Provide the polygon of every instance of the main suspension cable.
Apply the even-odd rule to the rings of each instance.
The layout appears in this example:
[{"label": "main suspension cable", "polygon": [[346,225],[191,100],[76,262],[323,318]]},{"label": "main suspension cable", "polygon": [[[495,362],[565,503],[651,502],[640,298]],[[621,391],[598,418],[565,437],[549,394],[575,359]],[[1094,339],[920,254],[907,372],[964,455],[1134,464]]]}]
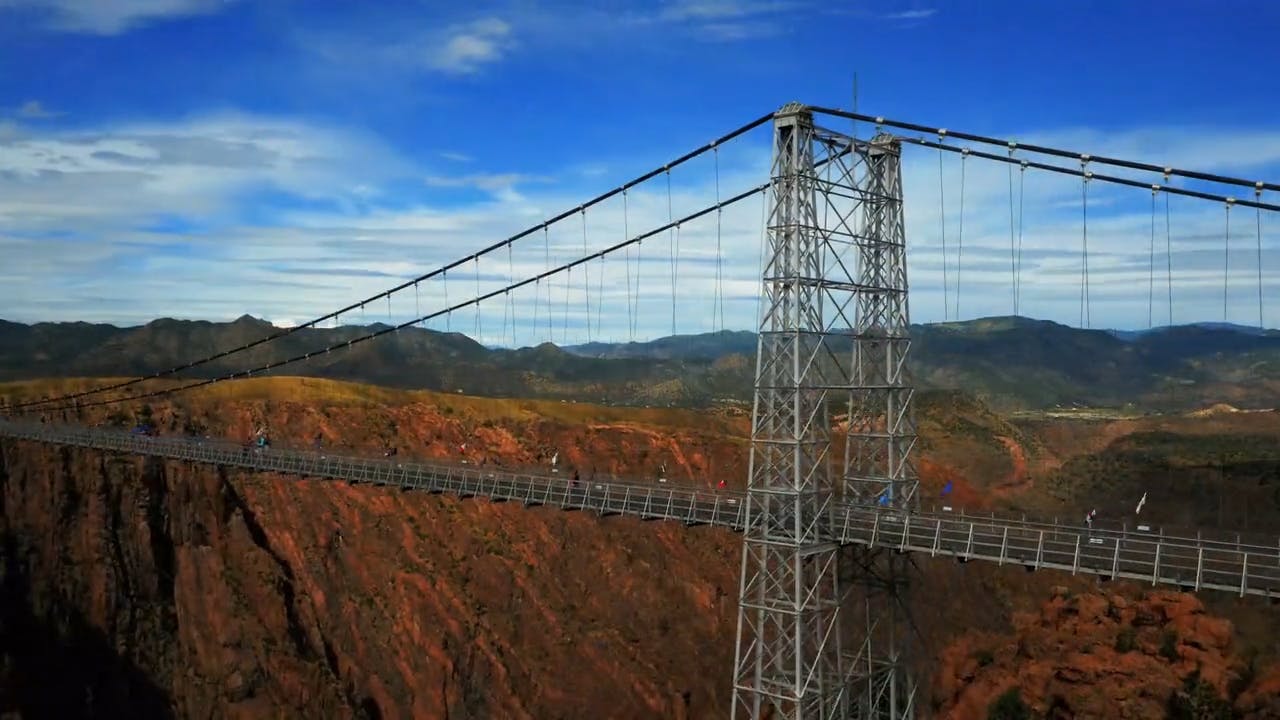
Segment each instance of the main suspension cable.
[{"label": "main suspension cable", "polygon": [[[894,136],[901,142],[953,152],[965,154],[973,157],[1005,163],[1011,162],[1009,158],[1001,155],[947,145],[943,145],[923,138],[904,136]],[[1165,183],[1160,189],[1171,194],[1218,202],[1225,201],[1229,196],[1219,195],[1169,186],[1167,175]],[[1150,183],[1121,177],[1090,172],[1091,180],[1145,189],[1150,187]],[[1027,167],[1082,178],[1083,171],[1059,165],[1021,160]],[[1236,205],[1261,209],[1269,211],[1280,212],[1280,205],[1267,203],[1240,198],[1231,198]],[[1076,159],[1087,158],[1092,165],[1097,159],[1087,155],[1079,155]],[[1022,150],[1027,151],[1029,146],[1019,146]],[[1270,184],[1262,183],[1265,187]]]},{"label": "main suspension cable", "polygon": [[[1226,176],[1174,168],[1102,156],[1091,156],[1093,165],[1101,164],[1180,177],[1224,184],[1274,191],[1280,191],[1280,184],[1259,182]],[[859,114],[837,109],[809,106],[812,112],[848,119],[868,121],[883,125],[933,136],[939,135],[941,129],[918,124]],[[1080,158],[1084,153],[1069,151],[1043,146],[1020,144],[1020,149],[1027,152],[1072,159]],[[1010,141],[968,133],[945,130],[947,135],[961,140],[991,145],[1007,146]]]},{"label": "main suspension cable", "polygon": [[534,225],[503,240],[365,299],[301,324],[283,329],[266,337],[155,373],[74,393],[29,402],[17,407],[25,407],[48,404],[120,389],[153,379],[157,379],[195,368],[279,339],[337,317],[386,296],[406,289],[415,284],[435,277],[513,242],[534,234],[538,230],[566,219],[581,208],[590,208],[702,155],[772,120],[775,113],[771,112],[757,118],[730,132],[665,164],[599,195],[577,207],[565,211],[539,225]]},{"label": "main suspension cable", "polygon": [[[751,188],[717,204],[708,206],[691,214],[599,251],[547,270],[540,274],[391,327],[384,328],[344,342],[335,343],[324,348],[292,357],[285,360],[231,373],[214,378],[196,381],[176,387],[159,390],[131,397],[109,399],[74,405],[66,405],[36,410],[22,410],[19,414],[35,412],[54,412],[127,402],[133,402],[149,398],[169,395],[221,382],[247,378],[253,375],[311,359],[317,356],[343,350],[403,328],[463,309],[525,286],[538,284],[560,273],[567,273],[573,268],[670,230],[678,223],[687,223],[711,213],[719,208],[728,207],[768,189],[769,182]],[[17,410],[19,406],[14,405],[6,409]]]}]

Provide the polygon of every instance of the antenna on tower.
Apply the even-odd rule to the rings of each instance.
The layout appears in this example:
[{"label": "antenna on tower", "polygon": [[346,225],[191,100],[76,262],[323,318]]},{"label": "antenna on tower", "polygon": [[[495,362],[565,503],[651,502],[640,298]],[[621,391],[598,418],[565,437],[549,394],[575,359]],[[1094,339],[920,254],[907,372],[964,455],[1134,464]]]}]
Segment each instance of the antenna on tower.
[{"label": "antenna on tower", "polygon": [[[858,74],[856,70],[853,72],[852,91],[852,112],[855,116],[858,111]],[[858,123],[857,118],[851,119],[852,126],[851,137],[856,141]]]}]

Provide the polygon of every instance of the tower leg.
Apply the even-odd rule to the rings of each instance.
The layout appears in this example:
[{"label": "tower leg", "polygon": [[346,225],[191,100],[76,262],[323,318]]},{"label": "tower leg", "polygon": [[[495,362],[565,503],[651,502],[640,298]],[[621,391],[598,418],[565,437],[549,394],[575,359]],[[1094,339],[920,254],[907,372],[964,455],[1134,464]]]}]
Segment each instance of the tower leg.
[{"label": "tower leg", "polygon": [[[854,291],[856,308],[852,334],[850,387],[842,484],[845,501],[882,507],[888,523],[918,509],[918,480],[910,456],[916,441],[912,386],[907,363],[910,346],[907,272],[899,141],[882,134],[863,146],[864,171],[859,179],[860,223],[855,242],[858,259]],[[916,717],[916,687],[907,666],[911,636],[905,632],[910,569],[909,557],[884,549],[846,548],[844,558],[861,589],[866,620],[856,659],[850,663],[851,688],[858,717],[896,720]]]},{"label": "tower leg", "polygon": [[736,718],[840,718],[843,684],[839,628],[838,545],[826,536],[833,500],[827,392],[823,311],[825,249],[816,206],[819,178],[814,165],[814,130],[811,112],[801,106],[788,104],[775,116],[773,163],[767,231],[768,242],[763,273],[763,310],[759,332],[751,451],[738,622],[732,716]]}]

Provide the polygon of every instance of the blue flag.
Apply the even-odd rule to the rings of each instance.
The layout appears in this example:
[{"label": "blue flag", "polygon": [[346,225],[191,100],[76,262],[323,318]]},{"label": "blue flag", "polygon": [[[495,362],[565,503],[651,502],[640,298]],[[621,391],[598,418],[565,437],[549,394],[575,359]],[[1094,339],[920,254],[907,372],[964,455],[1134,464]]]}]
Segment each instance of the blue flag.
[{"label": "blue flag", "polygon": [[953,489],[953,482],[949,480],[944,487],[941,494],[944,496],[948,495]]}]

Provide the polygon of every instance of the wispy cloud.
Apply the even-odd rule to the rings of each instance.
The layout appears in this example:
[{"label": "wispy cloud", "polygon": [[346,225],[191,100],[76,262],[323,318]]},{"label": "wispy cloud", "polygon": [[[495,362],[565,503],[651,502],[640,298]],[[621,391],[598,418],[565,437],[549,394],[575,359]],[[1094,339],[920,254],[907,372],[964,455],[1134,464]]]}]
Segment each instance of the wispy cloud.
[{"label": "wispy cloud", "polygon": [[41,102],[34,100],[28,100],[18,108],[16,114],[20,117],[27,119],[47,119],[60,116],[64,113],[51,111],[44,107]]},{"label": "wispy cloud", "polygon": [[441,158],[455,162],[464,163],[472,162],[473,158],[470,156],[462,153],[446,151],[438,153]]},{"label": "wispy cloud", "polygon": [[665,4],[658,14],[658,19],[670,21],[715,21],[733,18],[742,18],[777,13],[796,8],[802,4],[792,1],[744,0],[674,0]]},{"label": "wispy cloud", "polygon": [[[370,138],[295,121],[241,116],[65,132],[30,126],[0,145],[0,256],[19,260],[0,266],[0,304],[8,318],[144,322],[159,314],[229,320],[245,312],[281,319],[309,318],[522,231],[627,178],[611,176],[586,178],[577,164],[549,178],[497,171],[431,175]],[[630,338],[632,304],[638,301],[637,338],[671,333],[673,294],[677,332],[711,330],[710,302],[720,261],[729,327],[752,327],[759,293],[761,200],[757,197],[726,209],[654,236],[629,253],[619,253],[482,304],[430,325],[481,334],[486,342],[530,343],[586,340],[588,316],[596,338]],[[962,318],[1011,312],[1009,189],[1005,166],[969,160],[965,180],[963,259],[958,259],[960,160],[945,156],[945,254],[936,152],[908,146],[903,168],[913,320],[943,319],[943,266],[947,267],[947,303],[954,313],[957,268],[962,278]],[[613,199],[456,271],[343,322],[399,321],[506,285],[705,207],[716,197],[714,166],[710,158],[674,169],[670,216],[665,178],[661,176]],[[1156,320],[1166,318],[1163,206],[1155,248],[1150,248],[1149,193],[1097,186],[1090,189],[1089,262],[1093,326],[1145,327],[1152,255]],[[1075,324],[1083,256],[1079,180],[1028,171],[1025,186],[1021,312]],[[1215,136],[1196,129],[1145,128],[1105,135],[1074,132],[1026,134],[1018,140],[1217,171],[1245,162],[1261,171],[1280,166],[1280,134],[1263,130]],[[1171,231],[1175,321],[1222,318],[1223,211],[1219,204],[1173,199]],[[1256,322],[1255,228],[1233,220],[1229,262],[1231,320]],[[724,145],[719,157],[721,197],[764,181],[768,174],[767,131]],[[1276,219],[1264,216],[1262,241],[1267,324],[1280,322],[1280,279],[1268,270],[1280,265]],[[177,216],[197,230],[155,229],[155,218]],[[437,188],[472,188],[480,194],[437,193]]]},{"label": "wispy cloud", "polygon": [[893,20],[921,20],[929,18],[933,16],[937,13],[937,9],[918,9],[914,10],[904,11],[883,15],[884,19]]},{"label": "wispy cloud", "polygon": [[699,28],[700,34],[706,39],[727,42],[737,41],[760,37],[765,37],[779,33],[781,29],[776,25],[765,23],[706,23]]},{"label": "wispy cloud", "polygon": [[[376,16],[354,31],[300,27],[291,30],[291,37],[305,52],[324,61],[328,71],[358,76],[363,83],[375,73],[384,84],[394,77],[414,77],[425,74],[461,77],[472,76],[501,63],[517,48],[516,29],[512,22],[493,16],[452,23],[437,16],[401,16],[396,23]],[[421,94],[421,88],[415,88],[413,92]]]},{"label": "wispy cloud", "polygon": [[0,0],[0,16],[7,11],[32,11],[47,28],[66,32],[102,35],[116,35],[149,23],[187,16],[212,14],[222,10],[238,0]]},{"label": "wispy cloud", "polygon": [[514,173],[495,174],[491,173],[478,173],[460,176],[429,176],[424,180],[428,186],[437,187],[470,187],[485,190],[495,190],[508,188],[521,183],[529,183],[548,182],[550,178],[543,176]]},{"label": "wispy cloud", "polygon": [[471,188],[490,193],[512,202],[522,201],[523,197],[517,190],[516,185],[548,183],[552,181],[551,177],[518,173],[475,173],[458,176],[427,176],[424,180],[426,186],[440,188]]},{"label": "wispy cloud", "polygon": [[657,13],[636,15],[629,18],[631,24],[656,24],[685,27],[697,38],[716,42],[730,42],[774,35],[784,31],[789,26],[779,21],[784,13],[805,8],[805,3],[792,0],[674,0],[663,5]]},{"label": "wispy cloud", "polygon": [[500,61],[513,46],[512,27],[506,21],[496,18],[486,18],[452,26],[423,40],[421,60],[425,67],[445,73],[463,75],[474,74],[484,67]]}]

